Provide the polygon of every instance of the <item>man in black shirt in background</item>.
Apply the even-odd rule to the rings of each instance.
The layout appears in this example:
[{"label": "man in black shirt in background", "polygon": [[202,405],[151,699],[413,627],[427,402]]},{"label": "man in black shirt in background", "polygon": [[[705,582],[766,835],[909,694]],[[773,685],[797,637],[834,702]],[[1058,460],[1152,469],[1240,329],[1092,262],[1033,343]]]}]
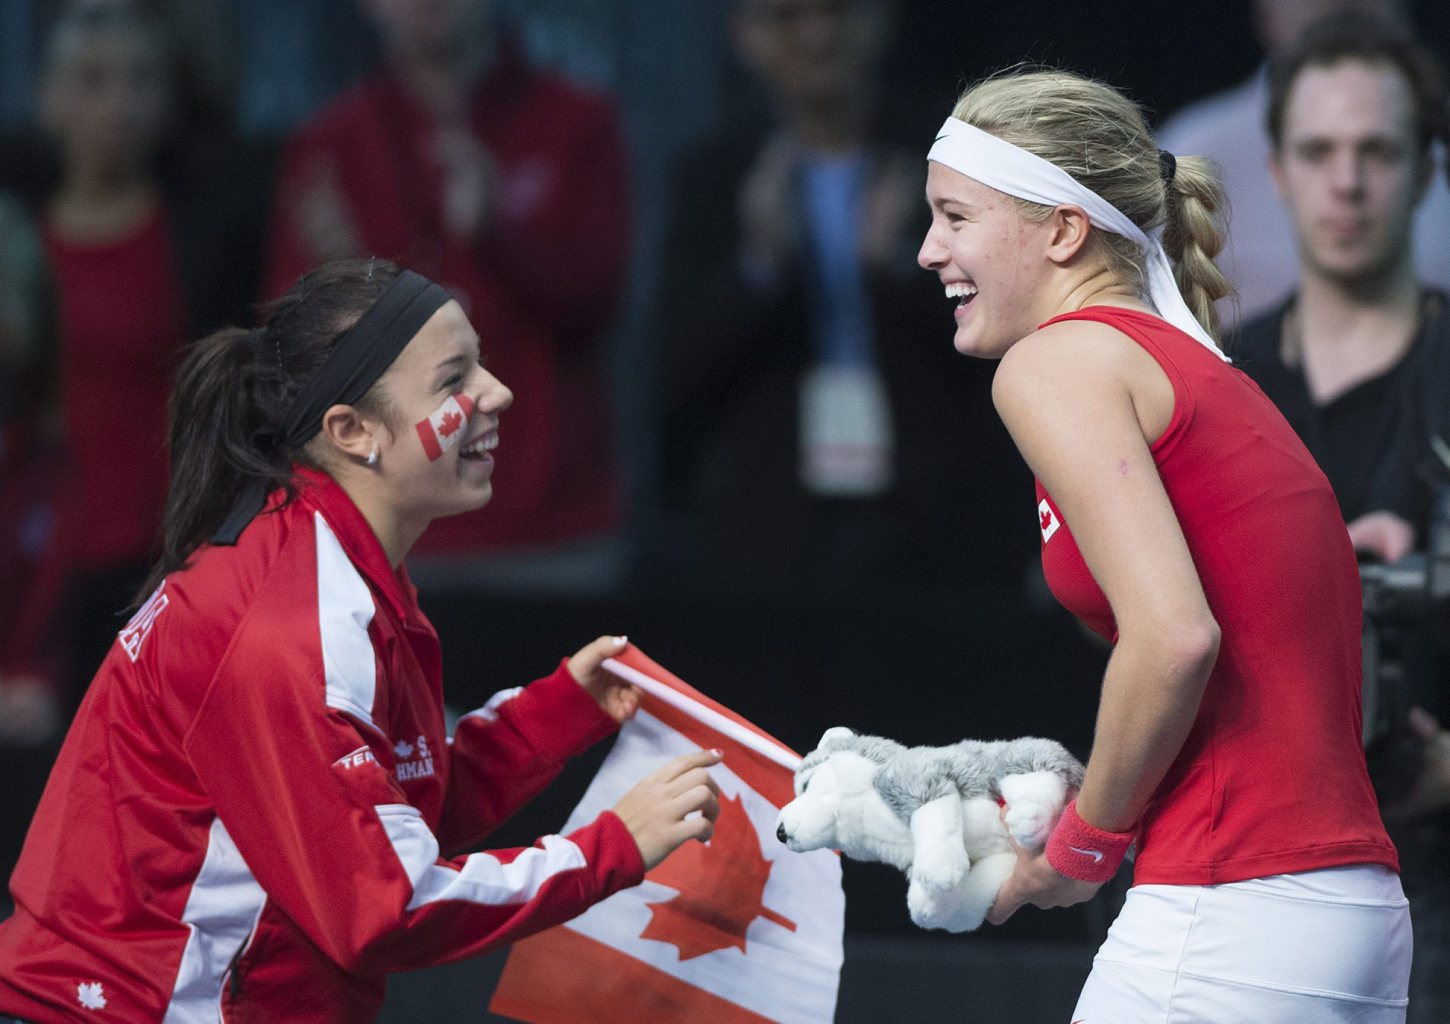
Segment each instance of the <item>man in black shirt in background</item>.
[{"label": "man in black shirt in background", "polygon": [[[1450,321],[1445,296],[1420,284],[1412,266],[1412,219],[1434,171],[1433,141],[1443,129],[1445,95],[1440,71],[1431,57],[1400,28],[1364,15],[1341,15],[1314,24],[1270,66],[1268,125],[1272,175],[1298,237],[1301,285],[1280,308],[1246,324],[1231,351],[1285,415],[1330,478],[1357,551],[1390,564],[1427,545],[1434,520],[1431,480],[1437,459],[1430,439],[1450,435]],[[1371,764],[1401,856],[1406,890],[1415,902],[1415,954],[1408,1021],[1450,1021],[1450,888],[1444,808],[1450,807],[1450,737],[1430,712],[1416,705],[1397,723],[1410,753],[1402,773],[1371,744]],[[1367,583],[1367,651],[1384,638],[1397,661],[1391,670],[1378,655],[1366,660],[1367,679],[1380,683],[1399,670],[1407,702],[1424,703],[1444,714],[1449,661],[1442,632],[1444,608],[1414,612],[1381,631],[1371,587]],[[1366,717],[1378,704],[1367,698]]]}]

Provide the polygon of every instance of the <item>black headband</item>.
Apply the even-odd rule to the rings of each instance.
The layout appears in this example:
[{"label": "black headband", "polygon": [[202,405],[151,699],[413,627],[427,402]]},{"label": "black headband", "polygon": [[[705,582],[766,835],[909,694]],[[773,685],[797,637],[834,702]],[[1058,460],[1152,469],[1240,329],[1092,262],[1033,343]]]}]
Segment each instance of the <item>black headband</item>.
[{"label": "black headband", "polygon": [[[404,270],[337,343],[322,365],[296,397],[283,420],[278,443],[295,452],[319,432],[326,410],[337,404],[354,404],[366,394],[433,314],[452,298],[445,289],[413,271]],[[256,478],[248,484],[211,540],[218,545],[234,545],[241,533],[266,503],[265,482]]]}]

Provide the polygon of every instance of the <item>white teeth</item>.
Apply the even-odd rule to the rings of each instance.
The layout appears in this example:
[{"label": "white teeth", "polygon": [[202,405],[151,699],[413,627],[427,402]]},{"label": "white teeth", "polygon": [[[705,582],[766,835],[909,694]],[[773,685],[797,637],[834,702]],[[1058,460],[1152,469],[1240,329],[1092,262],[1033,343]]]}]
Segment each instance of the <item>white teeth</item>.
[{"label": "white teeth", "polygon": [[945,294],[948,299],[958,299],[973,296],[977,293],[977,289],[975,285],[959,282],[956,282],[945,285]]},{"label": "white teeth", "polygon": [[464,445],[460,451],[461,455],[476,456],[486,451],[490,451],[496,448],[498,444],[498,434],[494,430]]}]

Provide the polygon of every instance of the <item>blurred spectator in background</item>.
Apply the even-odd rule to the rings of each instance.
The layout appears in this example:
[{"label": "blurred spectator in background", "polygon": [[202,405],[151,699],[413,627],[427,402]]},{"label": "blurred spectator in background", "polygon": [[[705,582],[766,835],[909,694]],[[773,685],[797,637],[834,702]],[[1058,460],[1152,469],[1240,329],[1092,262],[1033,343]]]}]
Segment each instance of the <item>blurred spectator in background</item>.
[{"label": "blurred spectator in background", "polygon": [[[1192,104],[1167,119],[1158,132],[1159,145],[1170,152],[1204,154],[1218,161],[1223,171],[1230,211],[1228,242],[1218,261],[1237,292],[1218,303],[1226,328],[1245,322],[1277,305],[1295,286],[1298,276],[1294,230],[1269,174],[1270,140],[1263,128],[1268,104],[1268,72],[1266,63],[1247,81],[1233,89]],[[1409,21],[1405,0],[1252,0],[1254,33],[1267,57],[1293,42],[1307,24],[1337,11],[1360,10]],[[1441,288],[1450,287],[1450,189],[1438,178],[1431,184],[1418,213],[1414,252],[1414,265],[1422,281]]]},{"label": "blurred spectator in background", "polygon": [[[1444,91],[1441,69],[1404,29],[1370,15],[1345,14],[1311,25],[1298,42],[1278,54],[1269,71],[1270,172],[1297,244],[1300,285],[1277,308],[1245,324],[1235,351],[1244,367],[1287,416],[1329,478],[1358,547],[1393,562],[1426,536],[1428,503],[1395,506],[1393,523],[1372,495],[1407,410],[1404,384],[1424,335],[1444,315],[1445,295],[1418,279],[1413,260],[1415,214],[1434,175],[1432,147],[1443,117]],[[1415,444],[1419,455],[1429,454],[1428,437]]]},{"label": "blurred spectator in background", "polygon": [[[735,0],[731,21],[734,50],[755,86],[712,137],[680,159],[661,265],[658,495],[662,520],[650,563],[662,605],[647,621],[664,636],[651,647],[790,743],[809,750],[827,726],[848,725],[910,743],[947,743],[967,735],[1021,733],[1009,701],[983,701],[980,687],[1019,673],[1071,687],[1079,674],[1045,667],[1023,649],[1023,581],[1037,541],[1030,522],[1031,482],[990,402],[991,363],[961,358],[950,343],[951,303],[914,257],[928,221],[922,148],[940,122],[922,116],[938,106],[890,90],[887,62],[899,7],[891,0]],[[894,888],[869,865],[850,864],[846,878],[849,928],[876,931],[910,927]]]},{"label": "blurred spectator in background", "polygon": [[[1425,410],[1450,410],[1450,377],[1444,373],[1450,326],[1445,294],[1417,278],[1413,257],[1416,212],[1434,175],[1432,144],[1442,130],[1446,96],[1442,69],[1402,26],[1368,14],[1347,12],[1312,24],[1272,60],[1267,78],[1272,176],[1298,241],[1300,286],[1280,307],[1244,325],[1237,351],[1241,364],[1282,411],[1328,475],[1357,549],[1392,563],[1425,544],[1433,522],[1432,491],[1422,471],[1433,459]],[[1443,624],[1445,611],[1380,600],[1373,578],[1366,588],[1366,708],[1369,764],[1401,857],[1405,889],[1414,902],[1414,956],[1408,1020],[1425,1024],[1450,1020],[1450,866],[1445,857],[1447,834],[1432,814],[1450,805],[1450,742],[1421,702],[1443,713],[1450,692]]]},{"label": "blurred spectator in background", "polygon": [[[623,501],[606,376],[606,340],[624,295],[629,263],[630,196],[623,136],[614,100],[532,67],[490,0],[358,0],[379,32],[383,63],[298,130],[287,143],[270,229],[265,285],[268,297],[282,292],[305,270],[327,258],[369,254],[396,261],[439,282],[459,300],[484,342],[490,369],[519,394],[498,452],[498,495],[485,516],[471,512],[432,524],[409,563],[424,609],[439,629],[463,639],[445,652],[445,673],[464,681],[537,670],[538,622],[545,618],[560,638],[600,614],[590,602],[613,599],[626,559],[616,539]],[[488,696],[463,689],[454,696],[465,703]]]},{"label": "blurred spectator in background", "polygon": [[[489,0],[362,0],[381,35],[384,65],[333,102],[290,139],[275,205],[265,283],[267,296],[283,292],[302,272],[326,258],[372,254],[397,261],[444,284],[463,304],[489,352],[489,367],[523,396],[514,409],[497,472],[503,485],[487,516],[466,515],[435,524],[420,545],[419,582],[430,590],[426,555],[444,556],[462,574],[442,581],[449,586],[487,586],[504,568],[459,561],[464,556],[572,551],[582,573],[591,553],[606,548],[621,511],[622,487],[616,467],[602,345],[622,297],[628,266],[629,199],[623,143],[613,102],[529,67],[515,41],[499,25]],[[530,453],[511,461],[506,451]]]},{"label": "blurred spectator in background", "polygon": [[[756,654],[731,684],[757,686],[761,717],[780,708],[782,735],[809,746],[823,724],[853,723],[899,737],[922,722],[880,701],[880,680],[912,676],[935,651],[972,645],[970,617],[1012,604],[1033,546],[1033,531],[1003,510],[1011,507],[1009,476],[1019,481],[1024,508],[1031,490],[990,402],[991,364],[960,358],[949,342],[949,302],[913,259],[927,220],[921,148],[935,126],[919,119],[930,106],[889,92],[885,65],[897,8],[888,0],[738,0],[731,20],[736,53],[764,92],[764,109],[745,106],[679,167],[662,271],[659,496],[669,530],[660,532],[659,565],[680,596],[671,611],[699,608],[706,632]],[[782,702],[777,694],[811,675],[832,681],[829,702]]]},{"label": "blurred spectator in background", "polygon": [[[55,522],[0,658],[0,679],[6,690],[48,694],[53,707],[31,702],[35,723],[63,721],[109,645],[144,574],[164,500],[166,398],[172,361],[184,339],[246,316],[257,282],[257,211],[246,204],[260,189],[228,185],[260,176],[225,150],[216,124],[181,138],[182,78],[168,26],[138,7],[115,2],[78,4],[54,22],[44,48],[37,91],[38,120],[45,139],[34,164],[15,173],[35,206],[56,303],[57,420],[63,453],[52,492]],[[27,729],[26,721],[11,714],[6,729]]]},{"label": "blurred spectator in background", "polygon": [[988,570],[997,538],[990,475],[1007,472],[1010,444],[991,412],[989,364],[959,359],[944,338],[939,287],[914,265],[914,245],[925,224],[921,143],[929,131],[885,85],[883,62],[893,31],[894,5],[887,0],[739,0],[732,23],[737,54],[766,92],[767,112],[744,111],[680,166],[664,264],[661,336],[661,501],[680,527],[680,557],[692,587],[760,603],[853,605],[861,600],[925,602],[972,586],[965,573]]}]

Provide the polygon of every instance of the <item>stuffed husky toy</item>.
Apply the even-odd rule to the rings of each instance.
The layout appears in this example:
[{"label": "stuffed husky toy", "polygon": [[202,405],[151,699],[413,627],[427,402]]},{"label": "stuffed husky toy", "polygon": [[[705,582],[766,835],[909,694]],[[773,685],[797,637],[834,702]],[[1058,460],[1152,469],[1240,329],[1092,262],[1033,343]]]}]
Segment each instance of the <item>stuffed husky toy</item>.
[{"label": "stuffed husky toy", "polygon": [[907,747],[890,740],[836,727],[825,732],[817,748],[804,758],[794,777],[795,798],[779,811],[776,836],[794,851],[834,848],[853,859],[893,864],[909,876],[907,903],[912,920],[921,927],[960,932],[978,928],[1017,860],[1007,833],[1025,848],[1041,849],[1066,804],[1083,780],[1083,765],[1062,746],[1051,740],[1032,737],[990,742],[970,740],[943,747]]}]

